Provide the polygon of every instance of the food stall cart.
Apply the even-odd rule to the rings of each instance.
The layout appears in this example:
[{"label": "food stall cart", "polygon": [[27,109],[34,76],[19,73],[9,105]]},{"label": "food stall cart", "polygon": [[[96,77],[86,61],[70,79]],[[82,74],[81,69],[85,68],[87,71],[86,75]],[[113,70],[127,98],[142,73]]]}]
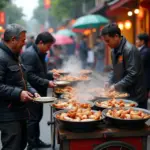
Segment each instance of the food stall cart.
[{"label": "food stall cart", "polygon": [[[94,127],[92,130],[86,131],[84,129],[79,131],[77,130],[72,129],[72,131],[66,129],[67,124],[64,126],[58,122],[58,120],[53,118],[53,114],[55,111],[54,107],[50,106],[51,111],[51,115],[49,124],[51,125],[51,133],[52,147],[55,148],[55,144],[56,134],[57,132],[57,141],[59,145],[60,143],[60,149],[63,150],[147,150],[147,136],[150,135],[150,128],[147,124],[141,128],[136,128],[136,122],[135,125],[135,129],[133,125],[132,128],[128,128],[129,126],[126,128],[113,125],[115,124],[110,124],[103,120],[99,123],[98,127]],[[124,101],[125,103],[128,102],[133,105],[133,101],[125,100]],[[100,108],[100,110],[105,108],[101,106],[96,106]],[[123,122],[123,120],[119,121],[119,124]],[[137,106],[136,102],[135,104],[134,102],[134,106]],[[121,99],[121,106],[123,101]],[[115,100],[115,104],[117,104],[118,106],[118,104]],[[150,114],[149,111],[145,113]],[[104,100],[108,101],[108,98]],[[118,121],[115,120],[116,124]],[[142,119],[142,123],[143,125],[143,121]],[[95,93],[95,88],[94,91]],[[99,90],[98,93],[99,95]],[[125,96],[127,95],[122,95]],[[78,125],[73,125],[76,126]]]},{"label": "food stall cart", "polygon": [[89,132],[83,132],[81,133],[73,132],[66,130],[61,126],[57,126],[59,139],[60,147],[61,150],[147,150],[147,136],[150,135],[150,127],[146,126],[144,128],[140,129],[131,129],[133,130],[125,129],[121,129],[113,127],[114,126],[100,125],[99,128],[93,131]]}]

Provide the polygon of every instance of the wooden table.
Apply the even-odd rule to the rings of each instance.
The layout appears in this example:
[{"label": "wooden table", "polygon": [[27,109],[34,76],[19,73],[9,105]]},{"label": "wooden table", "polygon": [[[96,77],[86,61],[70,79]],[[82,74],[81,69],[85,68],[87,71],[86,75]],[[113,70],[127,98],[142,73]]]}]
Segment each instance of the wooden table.
[{"label": "wooden table", "polygon": [[[150,127],[146,126],[142,129],[120,129],[106,125],[100,126],[99,129],[94,130],[96,131],[81,133],[77,133],[65,130],[62,126],[57,125],[59,139],[60,149],[63,150],[94,150],[95,147],[103,143],[104,143],[112,141],[119,141],[124,142],[128,144],[133,146],[136,150],[147,150],[147,136],[150,135]],[[111,150],[118,150],[115,148],[111,148],[113,149],[108,149]],[[99,149],[95,149],[98,150],[101,150]]]}]

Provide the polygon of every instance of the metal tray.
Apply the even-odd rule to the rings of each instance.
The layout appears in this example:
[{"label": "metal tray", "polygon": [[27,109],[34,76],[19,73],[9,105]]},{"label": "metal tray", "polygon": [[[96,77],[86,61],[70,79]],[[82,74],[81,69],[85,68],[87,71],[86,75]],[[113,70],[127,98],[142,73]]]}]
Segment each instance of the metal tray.
[{"label": "metal tray", "polygon": [[[107,116],[106,112],[107,114],[108,110],[112,110],[115,109],[120,110],[120,108],[109,108],[111,109],[106,109],[102,111],[103,116],[104,115],[107,122],[116,126],[119,128],[140,128],[144,127],[145,124],[147,120],[150,120],[148,119],[122,119],[116,118],[109,116]],[[124,109],[126,110],[132,108],[133,110],[142,111],[145,113],[150,114],[150,111],[149,110],[133,107],[125,107]]]},{"label": "metal tray", "polygon": [[54,82],[58,87],[61,86],[66,86],[70,85],[70,82],[68,81],[54,81]]},{"label": "metal tray", "polygon": [[39,98],[34,98],[33,101],[41,103],[48,103],[53,102],[58,99],[54,97],[37,97]]},{"label": "metal tray", "polygon": [[62,120],[56,118],[56,115],[64,112],[66,112],[69,110],[61,110],[56,112],[53,114],[53,115],[56,120],[58,124],[63,126],[67,129],[74,132],[82,132],[95,130],[96,127],[102,123],[103,123],[104,117],[104,115],[101,120],[90,121],[82,122],[74,122],[70,121]]}]

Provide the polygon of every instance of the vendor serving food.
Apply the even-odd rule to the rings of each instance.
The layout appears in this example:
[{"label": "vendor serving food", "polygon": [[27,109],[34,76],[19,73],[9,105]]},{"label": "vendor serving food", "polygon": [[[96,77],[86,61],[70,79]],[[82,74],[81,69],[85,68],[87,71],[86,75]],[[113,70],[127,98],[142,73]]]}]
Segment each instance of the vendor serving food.
[{"label": "vendor serving food", "polygon": [[105,41],[112,49],[112,62],[113,70],[109,81],[106,85],[106,87],[110,87],[110,92],[117,91],[122,91],[130,94],[130,99],[135,101],[137,102],[139,107],[142,108],[147,108],[147,94],[146,89],[144,83],[144,79],[143,75],[144,75],[142,63],[141,59],[140,54],[136,47],[128,42],[125,37],[121,36],[121,32],[119,28],[116,24],[107,24],[102,30],[101,34],[103,37]]}]

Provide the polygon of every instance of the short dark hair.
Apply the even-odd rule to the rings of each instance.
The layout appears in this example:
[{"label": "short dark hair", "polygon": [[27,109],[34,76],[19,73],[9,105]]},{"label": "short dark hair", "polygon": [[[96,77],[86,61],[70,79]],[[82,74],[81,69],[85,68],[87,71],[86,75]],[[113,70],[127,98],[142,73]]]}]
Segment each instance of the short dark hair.
[{"label": "short dark hair", "polygon": [[137,36],[139,40],[143,40],[146,46],[147,44],[148,46],[149,39],[149,35],[145,33],[142,33]]},{"label": "short dark hair", "polygon": [[108,36],[113,37],[117,34],[118,34],[120,38],[121,36],[121,31],[117,24],[115,23],[110,23],[112,24],[108,24],[105,26],[104,27],[101,32],[102,37],[104,35],[110,35]]},{"label": "short dark hair", "polygon": [[38,35],[35,41],[35,44],[39,44],[41,40],[44,44],[51,43],[55,43],[56,40],[55,39],[49,32],[43,32],[39,34]]},{"label": "short dark hair", "polygon": [[5,32],[4,33],[4,40],[5,42],[9,42],[12,38],[13,37],[14,37],[18,40],[20,35],[22,32],[26,32],[26,30],[24,29],[25,28],[18,24],[9,24],[6,28]]}]

